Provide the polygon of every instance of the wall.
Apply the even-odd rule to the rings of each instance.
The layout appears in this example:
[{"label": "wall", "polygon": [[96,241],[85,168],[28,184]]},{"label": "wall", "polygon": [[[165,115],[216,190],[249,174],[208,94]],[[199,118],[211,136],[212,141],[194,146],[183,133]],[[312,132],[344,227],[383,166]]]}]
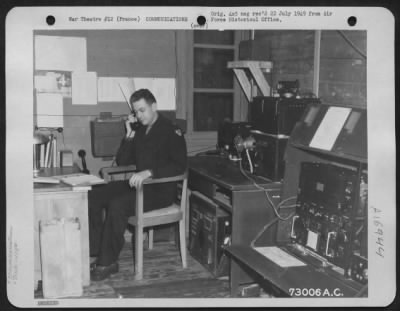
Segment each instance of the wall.
[{"label": "wall", "polygon": [[[319,77],[319,88],[318,95],[324,102],[336,104],[366,107],[366,50],[367,40],[366,31],[344,31],[340,32],[335,30],[329,31],[321,31]],[[272,77],[272,84],[274,88],[279,80],[299,80],[302,92],[316,92],[313,88],[314,70],[314,63],[315,31],[295,30],[281,31],[263,30],[255,32],[255,39],[268,43],[270,50],[270,58],[274,65]]]},{"label": "wall", "polygon": [[[163,77],[176,77],[177,70],[176,39],[176,32],[171,30],[144,30],[140,31],[130,30],[81,30],[77,31],[38,31],[34,34],[47,35],[87,37],[87,70],[97,72],[98,77],[107,76],[114,76]],[[109,166],[112,162],[108,159],[93,158],[91,150],[90,121],[94,119],[103,111],[110,111],[115,115],[126,115],[129,110],[125,103],[100,103],[96,106],[72,105],[70,98],[64,98],[64,128],[63,135],[57,134],[59,148],[72,149],[75,162],[81,165],[81,161],[77,154],[78,150],[83,149],[87,152],[86,161],[91,173],[96,174],[101,167]],[[182,102],[180,94],[177,94],[177,106],[181,106]]]},{"label": "wall", "polygon": [[344,31],[340,33],[337,31],[322,31],[321,38],[319,96],[325,102],[362,107],[366,107],[366,48],[367,42],[366,31]]},{"label": "wall", "polygon": [[[82,30],[74,31],[38,31],[34,34],[74,36],[87,37],[88,71],[96,71],[99,76],[136,76],[177,77],[177,106],[176,117],[184,119],[192,110],[188,108],[193,99],[191,82],[193,73],[192,53],[193,47],[190,37],[190,31],[154,30]],[[327,102],[366,106],[366,61],[337,31],[322,31],[319,94],[323,101]],[[312,92],[314,72],[314,47],[315,31],[303,30],[256,30],[254,40],[262,40],[270,46],[270,59],[274,64],[273,74],[269,77],[272,87],[276,87],[277,82],[281,80],[299,80],[302,92]],[[91,153],[89,122],[99,115],[100,111],[112,111],[114,115],[124,115],[129,113],[125,103],[100,103],[96,106],[73,106],[70,99],[64,99],[64,138],[58,133],[58,147],[72,149],[76,162],[80,165],[80,160],[77,155],[79,149],[86,149],[88,169],[93,173],[97,173],[100,168],[111,165],[111,161],[93,157]],[[189,154],[194,154],[203,149],[212,149],[217,139],[216,133],[188,133],[186,137]],[[366,51],[366,31],[345,31],[344,34],[362,51]],[[246,119],[246,105],[240,105],[240,100],[235,100],[235,109],[239,111],[237,121]],[[241,102],[246,102],[241,91],[238,91]]]},{"label": "wall", "polygon": [[270,80],[270,86],[276,88],[278,81],[293,80],[299,80],[300,88],[302,92],[312,92],[314,65],[314,31],[291,30],[281,31],[264,30],[262,31],[256,31],[255,34],[254,40],[258,40],[263,42],[269,46],[269,52],[270,58],[269,60],[273,62],[273,71]]},{"label": "wall", "polygon": [[[199,152],[216,148],[217,142],[217,132],[213,131],[193,131],[191,127],[193,124],[193,102],[194,70],[194,61],[193,57],[194,45],[194,35],[193,31],[186,31],[184,32],[179,32],[178,40],[181,37],[183,45],[178,47],[178,50],[187,51],[179,56],[179,67],[184,68],[186,80],[182,81],[183,90],[179,91],[185,91],[186,96],[185,115],[188,121],[188,132],[186,135],[188,150],[189,155],[194,155]],[[233,110],[233,121],[243,121],[247,120],[247,100],[244,95],[236,78],[234,78],[233,93],[233,99],[234,103]],[[235,31],[234,38],[234,59],[238,60],[238,47],[240,41],[248,39],[250,31]]]}]

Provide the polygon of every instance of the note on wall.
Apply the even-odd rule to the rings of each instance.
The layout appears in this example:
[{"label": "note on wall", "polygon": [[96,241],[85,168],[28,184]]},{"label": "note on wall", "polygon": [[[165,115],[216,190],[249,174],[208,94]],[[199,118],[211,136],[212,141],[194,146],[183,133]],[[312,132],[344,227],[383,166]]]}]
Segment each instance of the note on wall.
[{"label": "note on wall", "polygon": [[342,129],[345,122],[351,111],[351,108],[339,107],[330,107],[327,111],[316,132],[314,136],[309,145],[311,147],[320,149],[325,150],[331,150],[339,134]]},{"label": "note on wall", "polygon": [[63,127],[63,98],[62,94],[50,93],[37,93],[37,111],[36,109],[37,117],[37,127],[53,127],[57,128],[59,127]]},{"label": "note on wall", "polygon": [[135,90],[143,88],[147,88],[152,92],[155,97],[157,102],[158,110],[176,110],[176,97],[175,82],[175,78],[134,78],[134,86]]},{"label": "note on wall", "polygon": [[97,105],[97,72],[72,72],[72,105]]},{"label": "note on wall", "polygon": [[120,77],[100,77],[98,80],[98,102],[122,102],[129,101],[130,95],[135,91],[142,88],[147,88],[153,93],[157,101],[159,111],[160,110],[176,110],[176,91],[175,78],[146,78],[138,77],[134,78]]},{"label": "note on wall", "polygon": [[35,87],[38,92],[52,92],[58,90],[57,80],[55,75],[35,75],[34,79],[34,83]]},{"label": "note on wall", "polygon": [[98,102],[124,102],[129,101],[129,96],[133,93],[134,89],[133,85],[133,78],[121,77],[98,77]]},{"label": "note on wall", "polygon": [[35,70],[47,70],[78,71],[87,71],[87,55],[86,38],[82,37],[52,36],[38,35],[35,38]]}]

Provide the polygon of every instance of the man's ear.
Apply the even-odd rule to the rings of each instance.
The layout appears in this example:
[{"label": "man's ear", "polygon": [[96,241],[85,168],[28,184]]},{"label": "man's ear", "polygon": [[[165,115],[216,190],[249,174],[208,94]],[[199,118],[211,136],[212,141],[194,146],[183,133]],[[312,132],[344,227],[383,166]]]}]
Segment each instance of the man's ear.
[{"label": "man's ear", "polygon": [[152,106],[152,110],[153,112],[157,111],[158,105],[157,107],[157,102],[152,103],[152,104],[151,108]]}]

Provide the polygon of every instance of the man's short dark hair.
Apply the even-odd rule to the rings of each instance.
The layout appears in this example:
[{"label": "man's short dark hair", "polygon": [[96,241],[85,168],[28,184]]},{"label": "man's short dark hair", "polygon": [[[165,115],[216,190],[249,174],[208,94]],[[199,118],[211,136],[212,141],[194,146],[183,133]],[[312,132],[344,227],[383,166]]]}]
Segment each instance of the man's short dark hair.
[{"label": "man's short dark hair", "polygon": [[130,104],[134,104],[133,103],[138,101],[141,99],[143,99],[150,105],[156,102],[156,100],[153,94],[147,89],[139,89],[132,94],[130,98]]}]

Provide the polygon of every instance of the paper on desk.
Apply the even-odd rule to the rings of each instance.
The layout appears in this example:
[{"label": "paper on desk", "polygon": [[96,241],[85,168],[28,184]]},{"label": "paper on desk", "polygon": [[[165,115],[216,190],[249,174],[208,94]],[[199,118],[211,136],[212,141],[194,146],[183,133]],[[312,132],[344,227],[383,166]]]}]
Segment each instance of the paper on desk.
[{"label": "paper on desk", "polygon": [[309,145],[311,147],[320,149],[325,150],[331,150],[339,134],[342,129],[345,122],[351,111],[351,108],[339,107],[330,107],[327,111],[316,132],[314,136]]},{"label": "paper on desk", "polygon": [[40,127],[55,127],[53,128],[63,127],[63,98],[62,94],[52,93],[37,93],[37,108],[36,112],[37,114],[37,126]]},{"label": "paper on desk", "polygon": [[254,249],[261,254],[278,265],[284,268],[290,267],[301,266],[305,266],[306,264],[298,259],[277,247],[273,246],[269,247],[255,247]]}]

